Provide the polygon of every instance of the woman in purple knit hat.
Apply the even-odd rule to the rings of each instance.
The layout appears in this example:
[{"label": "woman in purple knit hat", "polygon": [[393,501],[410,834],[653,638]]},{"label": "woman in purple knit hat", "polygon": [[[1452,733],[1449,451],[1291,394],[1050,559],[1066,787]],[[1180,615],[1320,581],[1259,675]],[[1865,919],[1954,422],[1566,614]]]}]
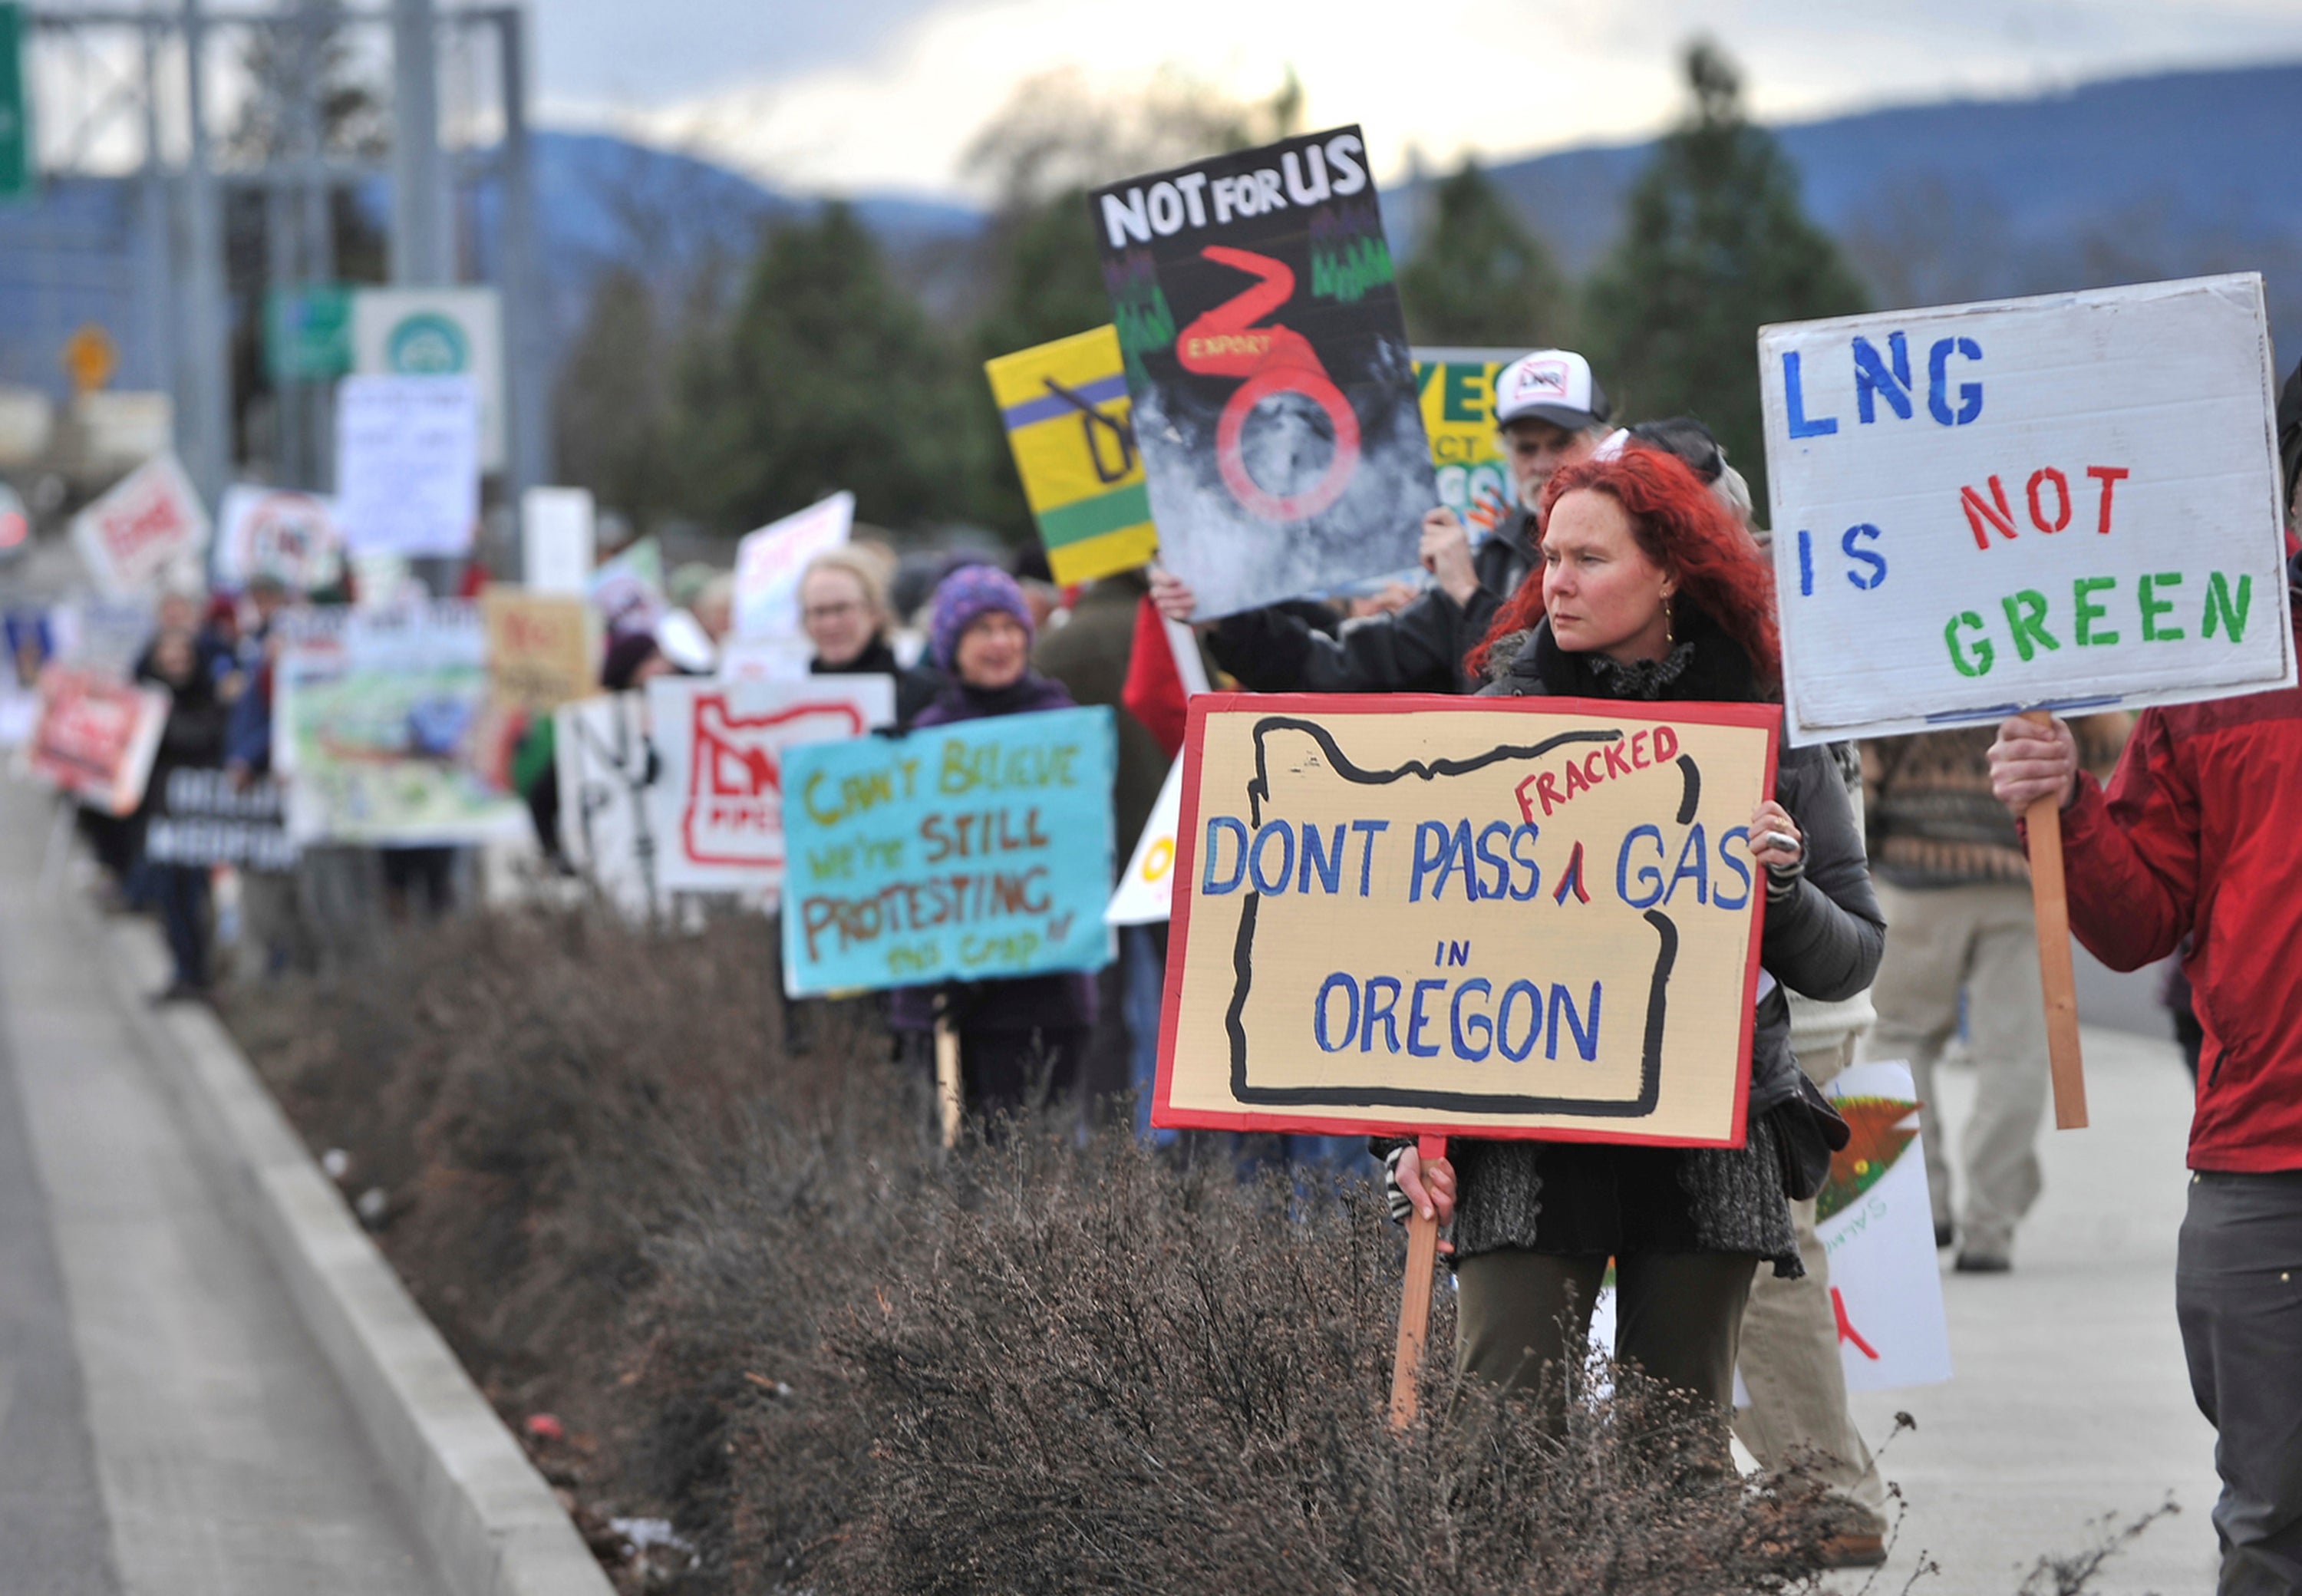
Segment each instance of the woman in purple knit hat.
[{"label": "woman in purple knit hat", "polygon": [[[1071,1095],[1095,1018],[1095,987],[1087,975],[1063,973],[895,989],[889,1014],[903,1055],[932,1072],[934,1028],[939,1012],[948,1018],[961,1040],[961,1073],[967,1111],[987,1117]],[[1029,668],[1034,627],[1023,593],[1013,579],[992,566],[970,564],[948,574],[936,590],[931,609],[930,653],[946,685],[912,722],[915,731],[983,718],[1075,707],[1066,689]]]}]

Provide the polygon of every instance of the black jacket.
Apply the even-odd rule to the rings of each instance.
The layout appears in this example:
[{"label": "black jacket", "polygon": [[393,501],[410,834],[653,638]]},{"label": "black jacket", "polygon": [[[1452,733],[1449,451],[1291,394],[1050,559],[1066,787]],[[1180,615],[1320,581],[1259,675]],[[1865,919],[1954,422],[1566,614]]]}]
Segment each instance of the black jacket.
[{"label": "black jacket", "polygon": [[1483,639],[1500,605],[1539,565],[1530,515],[1518,508],[1473,550],[1473,563],[1481,586],[1464,605],[1433,586],[1397,612],[1367,618],[1331,637],[1281,607],[1252,610],[1218,621],[1208,641],[1215,661],[1251,691],[1470,693],[1478,684],[1463,671],[1463,658]]},{"label": "black jacket", "polygon": [[[1802,876],[1787,897],[1767,899],[1760,962],[1777,984],[1757,1005],[1752,1051],[1750,1113],[1759,1114],[1799,1096],[1798,1070],[1789,1045],[1790,1018],[1785,987],[1826,1003],[1850,998],[1870,986],[1883,951],[1884,920],[1871,885],[1862,839],[1844,785],[1825,746],[1791,747],[1785,742],[1778,752],[1775,795],[1803,833],[1806,851]],[[1542,621],[1483,693],[1494,695],[1620,697],[1588,655],[1560,650]],[[1693,656],[1659,695],[1664,701],[1754,701],[1761,700],[1745,652],[1699,611],[1688,607],[1686,625]]]},{"label": "black jacket", "polygon": [[893,678],[895,694],[895,722],[898,727],[908,727],[921,710],[934,701],[944,686],[943,675],[927,664],[907,668],[901,665],[885,637],[876,637],[855,659],[843,666],[830,666],[819,658],[810,659],[810,675],[886,674]]}]

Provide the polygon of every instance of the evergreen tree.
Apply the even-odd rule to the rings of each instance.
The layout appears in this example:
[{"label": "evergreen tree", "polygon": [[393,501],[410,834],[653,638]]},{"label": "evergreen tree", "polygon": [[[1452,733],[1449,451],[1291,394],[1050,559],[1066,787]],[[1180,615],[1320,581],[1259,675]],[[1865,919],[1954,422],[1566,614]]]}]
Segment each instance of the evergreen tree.
[{"label": "evergreen tree", "polygon": [[969,377],[914,299],[890,278],[876,240],[845,205],[830,204],[815,217],[772,231],[730,322],[717,335],[697,340],[685,361],[675,458],[683,503],[719,531],[740,532],[789,513],[841,488],[856,492],[861,519],[902,527],[960,516],[978,495],[982,459],[956,385]]},{"label": "evergreen tree", "polygon": [[1399,281],[1410,337],[1416,343],[1531,348],[1566,342],[1567,291],[1551,256],[1474,163],[1466,159],[1460,170],[1437,186],[1430,226],[1424,230]]},{"label": "evergreen tree", "polygon": [[1666,139],[1629,196],[1625,235],[1588,287],[1593,362],[1628,419],[1693,414],[1708,423],[1751,483],[1756,504],[1766,505],[1755,339],[1761,323],[1855,313],[1866,307],[1865,293],[1832,240],[1806,217],[1801,204],[1797,174],[1772,135],[1743,120],[1736,70],[1715,46],[1699,40],[1687,52],[1686,71],[1694,102],[1688,118]]},{"label": "evergreen tree", "polygon": [[646,529],[676,498],[664,456],[666,403],[662,329],[652,289],[635,269],[618,265],[602,273],[592,290],[586,318],[566,357],[556,384],[553,406],[553,447],[566,482],[592,490],[602,508],[618,510],[635,526]]}]

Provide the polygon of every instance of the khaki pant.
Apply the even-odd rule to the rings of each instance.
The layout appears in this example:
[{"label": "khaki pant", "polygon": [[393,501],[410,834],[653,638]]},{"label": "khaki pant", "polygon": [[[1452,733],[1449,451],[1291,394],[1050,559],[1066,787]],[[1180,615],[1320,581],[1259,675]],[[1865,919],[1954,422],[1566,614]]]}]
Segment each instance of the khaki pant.
[{"label": "khaki pant", "polygon": [[1966,994],[1967,1037],[1977,1073],[1977,1100],[1959,1138],[1965,1199],[1959,1239],[1962,1254],[1993,1257],[2008,1256],[2015,1227],[2040,1194],[2041,1174],[2036,1149],[2050,1086],[2031,891],[2024,884],[1991,884],[1906,891],[1881,882],[1877,888],[1887,923],[1885,953],[1871,996],[1879,1018],[1862,1056],[1874,1060],[1908,1059],[1918,1097],[1933,1215],[1938,1231],[1950,1224],[1953,1212],[1949,1150],[1935,1105],[1934,1067],[1958,1023],[1960,992]]},{"label": "khaki pant", "polygon": [[[1609,1261],[1606,1257],[1558,1256],[1508,1247],[1465,1258],[1458,1266],[1458,1307],[1457,1359],[1459,1371],[1515,1390],[1539,1387],[1546,1368],[1582,1363],[1592,1310]],[[1758,1260],[1750,1255],[1651,1252],[1617,1258],[1617,1357],[1659,1381],[1729,1408],[1743,1308]],[[1546,1418],[1555,1430],[1563,1424],[1562,1391],[1552,1386]]]},{"label": "khaki pant", "polygon": [[[1777,1279],[1769,1268],[1761,1268],[1753,1281],[1741,1331],[1740,1370],[1752,1403],[1734,1414],[1734,1432],[1762,1466],[1785,1467],[1802,1451],[1811,1465],[1811,1472],[1851,1508],[1849,1533],[1886,1533],[1886,1491],[1871,1455],[1850,1415],[1830,1289],[1827,1260],[1816,1231],[1816,1204],[1812,1199],[1790,1204],[1794,1228],[1807,1274],[1797,1280]],[[1817,1085],[1827,1085],[1852,1063],[1855,1038],[1850,1035],[1834,1047],[1802,1053],[1797,1062]]]}]

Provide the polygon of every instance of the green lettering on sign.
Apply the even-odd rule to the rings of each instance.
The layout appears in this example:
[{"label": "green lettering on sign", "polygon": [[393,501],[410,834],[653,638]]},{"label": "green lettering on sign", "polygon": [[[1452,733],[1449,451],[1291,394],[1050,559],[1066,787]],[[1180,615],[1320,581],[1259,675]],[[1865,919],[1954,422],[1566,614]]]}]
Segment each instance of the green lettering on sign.
[{"label": "green lettering on sign", "polygon": [[20,4],[0,0],[0,201],[27,197],[33,191],[35,176],[29,105],[23,66],[23,14]]}]

